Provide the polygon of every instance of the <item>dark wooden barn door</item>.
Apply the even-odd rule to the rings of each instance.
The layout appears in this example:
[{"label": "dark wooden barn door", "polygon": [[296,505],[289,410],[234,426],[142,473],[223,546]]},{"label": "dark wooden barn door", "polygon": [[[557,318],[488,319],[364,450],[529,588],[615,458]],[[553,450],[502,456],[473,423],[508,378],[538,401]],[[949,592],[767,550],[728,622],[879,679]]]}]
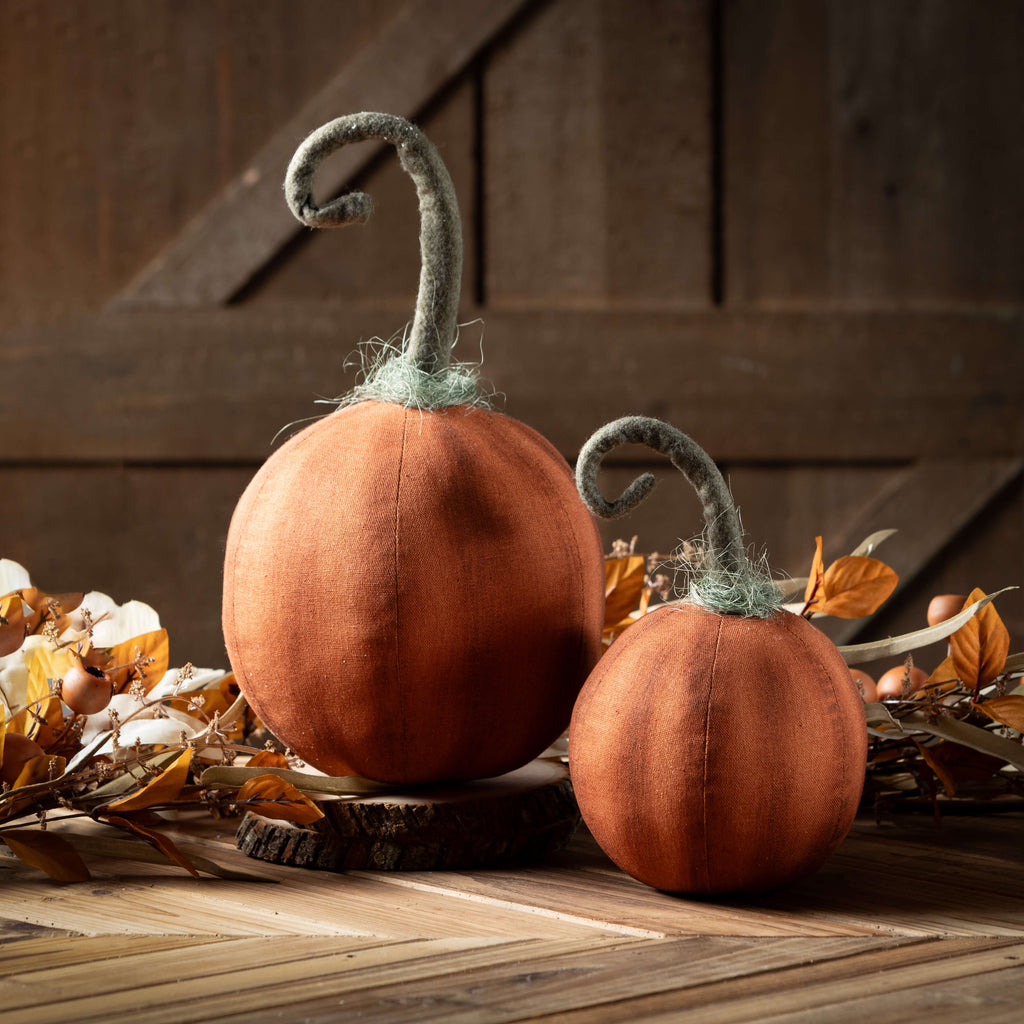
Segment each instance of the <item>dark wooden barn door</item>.
[{"label": "dark wooden barn door", "polygon": [[[839,554],[879,527],[899,527],[882,553],[902,575],[903,591],[868,629],[876,635],[921,625],[928,593],[1024,583],[1024,337],[1023,328],[1024,6],[1011,0],[868,0],[490,0],[182,2],[55,4],[11,0],[0,8],[0,554],[23,562],[44,588],[93,587],[156,605],[172,636],[172,661],[224,664],[219,618],[221,554],[233,504],[284,424],[323,412],[313,398],[341,394],[353,379],[344,362],[360,340],[397,331],[410,316],[418,271],[416,195],[390,152],[351,147],[323,167],[321,191],[359,183],[378,205],[366,226],[311,234],[291,219],[280,192],[286,162],[306,132],[345,111],[380,109],[415,117],[442,151],[460,195],[466,235],[461,357],[484,355],[484,373],[507,398],[504,410],[541,430],[571,459],[593,428],[628,411],[663,416],[694,435],[727,470],[753,544],[766,547],[780,571],[805,572],[817,533]],[[687,486],[659,465],[664,485],[622,530],[640,535],[640,548],[665,550],[700,527]],[[627,451],[608,475],[608,488],[622,485],[648,457]],[[1024,635],[1024,598],[1000,602],[1013,634]]]}]

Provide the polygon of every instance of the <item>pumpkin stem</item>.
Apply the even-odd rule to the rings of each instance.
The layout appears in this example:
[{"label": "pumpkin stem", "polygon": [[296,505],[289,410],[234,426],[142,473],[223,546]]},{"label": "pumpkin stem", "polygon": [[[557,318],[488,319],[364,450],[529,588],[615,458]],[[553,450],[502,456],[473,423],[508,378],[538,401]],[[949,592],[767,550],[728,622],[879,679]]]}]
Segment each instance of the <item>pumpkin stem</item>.
[{"label": "pumpkin stem", "polygon": [[313,201],[312,184],[317,167],[326,156],[349,143],[371,140],[386,141],[396,147],[402,165],[415,184],[419,200],[421,271],[414,319],[405,350],[405,359],[425,374],[438,374],[449,367],[451,350],[456,338],[462,264],[461,224],[454,189],[448,172],[435,147],[420,130],[403,118],[385,113],[363,112],[337,118],[311,133],[300,145],[289,164],[284,185],[287,203],[297,219],[312,227],[334,227],[368,220],[374,203],[364,192],[349,192],[318,207]]},{"label": "pumpkin stem", "polygon": [[603,518],[618,518],[635,508],[655,486],[653,474],[646,473],[635,479],[617,500],[608,503],[597,485],[597,473],[604,455],[617,446],[628,443],[645,445],[667,456],[693,486],[701,502],[707,528],[708,548],[707,557],[711,567],[732,574],[744,572],[749,565],[738,514],[727,486],[718,468],[705,451],[688,436],[669,424],[650,417],[632,416],[619,419],[598,429],[586,443],[580,453],[576,467],[577,487],[582,498],[592,513]]}]

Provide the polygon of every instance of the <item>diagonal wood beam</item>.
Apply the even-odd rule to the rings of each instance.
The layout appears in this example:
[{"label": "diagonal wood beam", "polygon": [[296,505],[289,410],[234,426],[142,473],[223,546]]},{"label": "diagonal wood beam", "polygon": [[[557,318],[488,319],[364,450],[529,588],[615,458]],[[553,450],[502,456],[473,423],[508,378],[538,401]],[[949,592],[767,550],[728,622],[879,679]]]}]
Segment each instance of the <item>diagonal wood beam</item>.
[{"label": "diagonal wood beam", "polygon": [[[895,476],[889,484],[877,493],[842,535],[835,538],[826,561],[847,553],[876,529],[895,528],[899,531],[886,541],[877,556],[900,571],[900,579],[894,597],[910,584],[953,538],[971,522],[1002,490],[1024,470],[1024,458],[938,459],[922,460]],[[828,633],[837,644],[849,643],[866,627],[870,618],[835,622]]]},{"label": "diagonal wood beam", "polygon": [[[400,6],[378,35],[272,137],[237,178],[110,303],[113,309],[150,306],[206,306],[226,303],[302,228],[287,209],[282,196],[283,174],[298,143],[315,127],[345,113],[369,109],[412,117],[471,62],[476,53],[528,7],[534,6],[533,0],[412,0]],[[317,185],[320,195],[337,191],[372,160],[381,146],[347,146],[320,170]]]}]

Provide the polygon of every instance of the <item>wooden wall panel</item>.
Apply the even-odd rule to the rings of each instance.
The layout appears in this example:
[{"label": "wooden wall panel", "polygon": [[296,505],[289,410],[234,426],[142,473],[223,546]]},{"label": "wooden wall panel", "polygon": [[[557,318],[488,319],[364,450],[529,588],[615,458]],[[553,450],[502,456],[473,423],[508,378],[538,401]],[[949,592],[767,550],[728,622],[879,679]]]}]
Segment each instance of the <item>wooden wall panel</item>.
[{"label": "wooden wall panel", "polygon": [[710,122],[708,11],[707,0],[646,0],[628,5],[614,0],[561,0],[548,6],[492,57],[485,77],[486,296],[495,305],[585,306],[592,308],[643,306],[678,307],[708,306],[710,299]]},{"label": "wooden wall panel", "polygon": [[[484,374],[506,396],[505,411],[542,431],[565,455],[572,456],[598,424],[631,413],[661,416],[694,435],[715,458],[732,461],[850,461],[1024,455],[1024,349],[1019,318],[901,315],[592,313],[484,310]],[[410,307],[404,298],[398,307],[371,308],[340,303],[231,308],[227,310],[116,314],[50,328],[0,334],[0,372],[12,396],[0,410],[0,457],[17,460],[62,458],[227,461],[265,457],[269,440],[283,424],[326,410],[312,399],[337,394],[355,377],[342,366],[355,338],[371,337],[406,321]],[[16,395],[48,404],[46,430],[15,401]],[[476,327],[467,330],[467,356],[475,357]]]},{"label": "wooden wall panel", "polygon": [[[569,458],[599,423],[631,411],[666,417],[691,433],[727,466],[752,539],[783,571],[802,572],[816,532],[829,539],[888,511],[877,495],[918,458],[1023,455],[1021,292],[1024,7],[1012,0],[863,0],[615,0],[455,1],[380,0],[103,0],[10,0],[0,6],[0,462],[0,554],[22,559],[47,585],[71,586],[63,567],[80,565],[83,584],[152,601],[194,661],[217,662],[222,538],[235,500],[282,424],[324,411],[312,398],[339,393],[352,379],[341,363],[359,339],[396,330],[409,318],[418,269],[414,193],[390,151],[362,175],[379,208],[367,226],[251,244],[272,203],[276,218],[286,157],[310,126],[295,120],[319,96],[334,111],[336,96],[402,96],[441,149],[456,181],[466,227],[465,317],[484,316],[484,373],[508,396],[507,411],[541,429]],[[957,537],[870,630],[908,628],[924,589],[955,589],[976,570],[982,587],[1024,581],[1020,479],[977,515],[954,475],[932,518],[915,504],[905,516],[940,537],[939,517]],[[700,528],[696,502],[675,472],[634,520],[605,527],[605,538],[638,532],[643,545],[664,548]],[[197,237],[178,287],[132,289],[175,240]],[[240,233],[243,264],[208,294],[201,284]],[[188,226],[229,195],[239,200],[198,237]],[[395,77],[411,38],[422,39],[416,73]],[[1002,601],[1019,635],[1024,629],[1024,598]],[[124,312],[125,295],[172,308]],[[724,255],[724,310],[711,294]],[[476,358],[476,328],[459,354]]]},{"label": "wooden wall panel", "polygon": [[85,4],[65,1],[11,0],[0,5],[0,124],[0,306],[5,324],[52,319],[99,307],[240,171],[251,154],[337,66],[359,50],[392,5],[369,0],[263,0],[255,5],[247,0],[151,0],[142,4],[127,0]]},{"label": "wooden wall panel", "polygon": [[1024,61],[1024,7],[1012,0],[991,0],[981,5],[952,0],[867,0],[853,5],[839,0],[733,0],[725,7],[725,293],[730,302],[776,306],[812,302],[848,306],[917,306],[1019,302],[1024,292],[1024,258],[1019,242],[1024,224],[1024,201],[1018,184],[1024,174]]}]

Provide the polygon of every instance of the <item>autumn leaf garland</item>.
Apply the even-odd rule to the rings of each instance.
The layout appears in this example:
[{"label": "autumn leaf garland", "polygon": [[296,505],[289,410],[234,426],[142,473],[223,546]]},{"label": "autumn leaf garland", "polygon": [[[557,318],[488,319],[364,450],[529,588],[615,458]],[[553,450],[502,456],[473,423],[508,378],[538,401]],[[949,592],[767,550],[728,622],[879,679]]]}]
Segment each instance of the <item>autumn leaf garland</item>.
[{"label": "autumn leaf garland", "polygon": [[[906,671],[913,665],[912,651],[947,638],[950,652],[918,689],[865,706],[870,737],[866,794],[869,799],[886,802],[981,795],[988,799],[1015,794],[1024,798],[1024,653],[1010,655],[1010,637],[992,601],[996,596],[973,589],[959,612],[946,621],[905,635],[838,648],[849,664],[863,665],[896,654],[907,654]],[[859,618],[875,613],[895,590],[898,574],[871,553],[895,531],[887,530],[870,535],[855,551],[824,566],[822,538],[818,536],[807,579],[778,580],[777,586],[787,601],[803,600],[785,606],[807,617]],[[649,610],[659,606],[653,573],[679,562],[688,563],[700,555],[692,547],[675,557],[637,555],[635,537],[630,545],[618,540],[606,560],[606,616],[604,638],[607,646]],[[662,601],[673,598],[661,588]]]},{"label": "autumn leaf garland", "polygon": [[[18,859],[60,881],[83,881],[91,875],[80,851],[102,852],[120,858],[149,860],[143,849],[198,876],[200,871],[233,876],[212,862],[184,853],[166,832],[169,822],[160,811],[205,807],[217,813],[246,810],[306,825],[323,816],[314,799],[300,789],[303,779],[322,785],[318,778],[289,770],[289,782],[276,775],[294,763],[284,753],[248,746],[245,737],[259,728],[229,673],[191,668],[169,669],[169,640],[152,609],[135,601],[119,607],[103,594],[48,594],[29,584],[27,574],[18,564],[0,559],[0,588],[14,584],[0,599],[0,789],[0,842]],[[87,666],[109,691],[102,698],[110,704],[95,714],[80,714],[64,702],[62,682],[77,667]],[[241,781],[203,783],[203,774],[212,767],[229,765],[241,759],[250,765]],[[126,838],[111,842],[67,828],[77,819],[89,819],[116,828]],[[122,636],[142,625],[142,633]],[[86,604],[102,610],[94,616]]]}]

